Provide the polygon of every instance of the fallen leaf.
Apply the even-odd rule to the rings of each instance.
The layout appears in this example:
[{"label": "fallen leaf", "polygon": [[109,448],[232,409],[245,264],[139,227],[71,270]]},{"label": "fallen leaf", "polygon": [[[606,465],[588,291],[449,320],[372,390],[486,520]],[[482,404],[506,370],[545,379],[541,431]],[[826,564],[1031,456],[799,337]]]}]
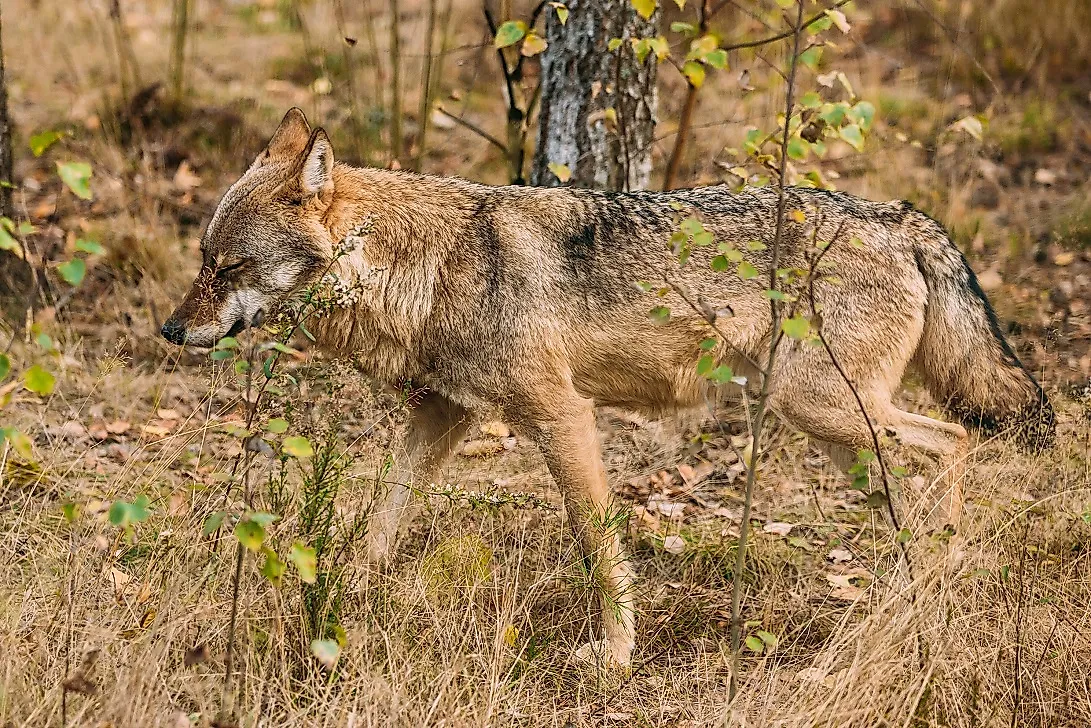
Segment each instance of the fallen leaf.
[{"label": "fallen leaf", "polygon": [[797,524],[793,524],[784,522],[771,522],[763,525],[763,532],[780,536],[787,536]]},{"label": "fallen leaf", "polygon": [[664,538],[663,545],[664,551],[676,555],[683,553],[685,549],[685,541],[679,535],[672,535]]},{"label": "fallen leaf", "polygon": [[826,578],[833,588],[830,595],[833,598],[849,601],[855,601],[864,596],[864,590],[851,582],[853,576],[849,574],[840,574],[826,573]]},{"label": "fallen leaf", "polygon": [[141,434],[148,436],[149,439],[159,439],[169,434],[170,429],[161,425],[151,424],[141,426]]},{"label": "fallen leaf", "polygon": [[108,433],[115,435],[123,435],[131,429],[131,423],[123,420],[116,420],[106,424],[105,428]]},{"label": "fallen leaf", "polygon": [[176,420],[180,418],[180,413],[175,409],[169,408],[167,409],[158,409],[156,413],[157,418],[165,420]]},{"label": "fallen leaf", "polygon": [[850,562],[853,558],[853,554],[849,551],[843,548],[833,548],[827,555],[827,559],[836,564]]},{"label": "fallen leaf", "polygon": [[1066,251],[1059,253],[1054,257],[1053,261],[1055,265],[1062,267],[1070,265],[1075,259],[1075,254],[1070,251]]}]

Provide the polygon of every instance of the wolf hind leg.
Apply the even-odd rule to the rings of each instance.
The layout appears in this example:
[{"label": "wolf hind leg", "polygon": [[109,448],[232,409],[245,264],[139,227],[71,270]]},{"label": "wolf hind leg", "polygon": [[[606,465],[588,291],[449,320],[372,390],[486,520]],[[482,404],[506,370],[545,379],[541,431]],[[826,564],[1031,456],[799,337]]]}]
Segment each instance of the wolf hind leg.
[{"label": "wolf hind leg", "polygon": [[472,420],[469,411],[436,392],[427,392],[419,403],[410,409],[408,427],[400,457],[395,458],[396,464],[388,480],[379,485],[366,536],[368,557],[372,563],[385,564],[391,559],[400,527],[411,498],[413,485],[428,485],[465,434]]},{"label": "wolf hind leg", "polygon": [[770,405],[783,419],[821,443],[835,464],[846,471],[855,463],[857,451],[874,448],[869,421],[879,437],[893,436],[900,448],[925,454],[938,460],[939,475],[924,492],[909,495],[926,511],[924,522],[937,532],[945,525],[957,526],[961,514],[963,469],[968,435],[960,425],[943,422],[899,409],[891,402],[888,376],[880,380],[854,382],[856,392],[867,413],[866,419],[852,390],[829,359],[814,361],[814,352],[809,352],[806,370],[790,362],[778,369]]}]

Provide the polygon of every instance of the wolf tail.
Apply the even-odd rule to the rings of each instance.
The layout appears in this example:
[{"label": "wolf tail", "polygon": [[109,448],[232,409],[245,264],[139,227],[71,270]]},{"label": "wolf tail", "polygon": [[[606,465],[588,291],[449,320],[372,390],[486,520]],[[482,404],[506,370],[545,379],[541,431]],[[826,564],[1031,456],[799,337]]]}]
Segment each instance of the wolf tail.
[{"label": "wolf tail", "polygon": [[913,360],[915,368],[921,373],[930,392],[965,423],[990,434],[1001,433],[1013,436],[1023,448],[1035,452],[1053,445],[1056,427],[1054,410],[1038,382],[1023,366],[1000,330],[997,318],[967,261],[939,224],[922,213],[914,211],[907,215],[906,224],[912,226],[913,250],[917,265],[927,285],[928,293],[923,333]]}]

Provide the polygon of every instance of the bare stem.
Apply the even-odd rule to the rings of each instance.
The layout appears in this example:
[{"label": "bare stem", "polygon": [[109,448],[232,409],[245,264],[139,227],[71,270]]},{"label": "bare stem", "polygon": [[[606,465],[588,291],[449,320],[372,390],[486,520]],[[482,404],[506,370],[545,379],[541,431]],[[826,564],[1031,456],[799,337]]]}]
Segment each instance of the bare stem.
[{"label": "bare stem", "polygon": [[[687,94],[679,118],[677,135],[666,168],[663,185],[664,190],[670,190],[676,187],[678,173],[685,146],[690,130],[693,114],[696,104],[699,87],[690,82],[687,85]],[[711,0],[703,0],[699,10],[698,37],[707,34],[709,20],[712,14],[711,7]]]},{"label": "bare stem", "polygon": [[[735,564],[732,577],[732,602],[730,635],[733,666],[730,675],[728,704],[737,696],[742,628],[740,617],[743,578],[746,562],[750,515],[756,478],[756,470],[761,451],[761,434],[768,408],[768,401],[777,348],[781,338],[778,334],[781,313],[778,301],[770,298],[771,334],[766,367],[763,372],[762,383],[754,419],[751,452]],[[780,146],[777,211],[769,274],[769,285],[771,290],[777,289],[777,271],[784,224],[787,151],[790,134],[790,122],[794,101],[795,83],[803,24],[803,0],[797,0],[797,18],[792,30],[793,46],[787,77],[784,126]]]}]

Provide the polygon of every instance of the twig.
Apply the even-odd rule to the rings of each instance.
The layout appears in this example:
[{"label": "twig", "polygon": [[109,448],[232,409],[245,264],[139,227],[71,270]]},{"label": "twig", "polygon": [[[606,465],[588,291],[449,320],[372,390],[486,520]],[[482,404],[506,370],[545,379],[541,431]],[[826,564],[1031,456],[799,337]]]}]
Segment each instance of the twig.
[{"label": "twig", "polygon": [[[767,362],[754,419],[752,442],[736,558],[732,576],[732,600],[730,633],[733,665],[730,673],[728,704],[732,703],[738,692],[738,675],[740,667],[741,625],[740,618],[743,575],[745,568],[750,514],[756,480],[757,461],[762,451],[760,441],[768,404],[777,348],[781,338],[778,334],[781,310],[776,299],[770,297],[771,333]],[[793,47],[788,73],[783,130],[780,146],[777,210],[769,273],[770,289],[777,289],[777,271],[784,230],[787,149],[789,140],[801,35],[803,31],[803,0],[797,0],[797,13],[796,22],[792,29]]]},{"label": "twig", "polygon": [[[675,188],[679,169],[686,140],[688,136],[697,99],[698,87],[687,79],[687,92],[679,118],[677,136],[669,158],[664,177],[663,189],[670,190]],[[702,36],[707,33],[709,20],[713,13],[710,7],[711,0],[702,0],[699,10],[698,35]]]},{"label": "twig", "polygon": [[400,44],[399,4],[398,0],[390,0],[391,25],[390,32],[390,44],[389,53],[392,72],[391,127],[390,134],[392,159],[399,163],[403,151],[401,81]]},{"label": "twig", "polygon": [[464,119],[449,112],[441,106],[437,106],[436,110],[448,118],[471,131],[495,146],[502,151],[507,152],[506,146],[496,138],[471,122]]},{"label": "twig", "polygon": [[[757,47],[777,42],[791,37],[797,34],[797,30],[792,30],[757,40],[744,42],[722,46],[722,49],[729,52],[737,50]],[[839,0],[838,2],[809,18],[806,22],[802,22],[798,27],[798,30],[802,30],[821,18],[826,14],[827,10],[839,9],[853,0]]]},{"label": "twig", "polygon": [[425,152],[426,139],[430,118],[430,106],[432,98],[432,74],[434,39],[437,21],[437,0],[428,0],[428,14],[427,27],[425,33],[425,42],[426,52],[424,53],[418,116],[418,125],[419,129],[415,155],[412,166],[413,170],[419,172]]}]

